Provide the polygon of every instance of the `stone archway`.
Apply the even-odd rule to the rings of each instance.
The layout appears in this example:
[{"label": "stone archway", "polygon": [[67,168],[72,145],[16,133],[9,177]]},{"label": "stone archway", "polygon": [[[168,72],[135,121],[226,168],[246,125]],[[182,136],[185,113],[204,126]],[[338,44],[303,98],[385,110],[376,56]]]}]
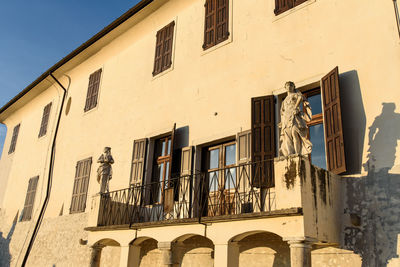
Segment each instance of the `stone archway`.
[{"label": "stone archway", "polygon": [[94,243],[91,247],[92,251],[91,254],[90,267],[110,267],[119,265],[120,255],[120,244],[116,241],[112,239],[102,239]]},{"label": "stone archway", "polygon": [[277,267],[285,266],[290,267],[290,251],[289,246],[280,236],[270,232],[260,231],[252,232],[244,233],[233,238],[232,238],[230,242],[235,244],[238,248],[239,258],[238,262],[239,267],[253,266],[256,267],[266,266]]},{"label": "stone archway", "polygon": [[214,246],[213,242],[209,239],[203,236],[197,235],[186,235],[176,239],[173,244],[173,251],[175,263],[178,264],[175,266],[188,267],[213,267],[214,263]]}]

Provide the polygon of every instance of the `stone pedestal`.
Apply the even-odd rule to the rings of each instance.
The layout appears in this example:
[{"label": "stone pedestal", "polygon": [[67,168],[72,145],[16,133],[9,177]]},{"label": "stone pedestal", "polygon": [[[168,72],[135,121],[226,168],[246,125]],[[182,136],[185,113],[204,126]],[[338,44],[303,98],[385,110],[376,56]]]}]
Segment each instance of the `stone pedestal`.
[{"label": "stone pedestal", "polygon": [[311,243],[305,240],[289,240],[288,242],[290,249],[290,255],[291,267],[311,267]]},{"label": "stone pedestal", "polygon": [[230,243],[222,244],[215,244],[214,257],[214,266],[229,267],[238,267],[239,265],[239,247],[237,243],[238,242],[228,242]]},{"label": "stone pedestal", "polygon": [[173,267],[173,261],[172,246],[171,242],[158,242],[158,247],[160,251],[161,249],[162,255],[162,266],[169,267]]},{"label": "stone pedestal", "polygon": [[100,266],[101,252],[104,247],[104,245],[93,245],[91,248],[91,252],[90,267],[98,267]]}]

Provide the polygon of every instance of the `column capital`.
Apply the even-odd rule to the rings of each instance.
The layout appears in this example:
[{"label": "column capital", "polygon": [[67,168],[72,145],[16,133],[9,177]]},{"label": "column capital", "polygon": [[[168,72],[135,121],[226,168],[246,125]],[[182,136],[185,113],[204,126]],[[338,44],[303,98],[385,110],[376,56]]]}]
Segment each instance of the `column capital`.
[{"label": "column capital", "polygon": [[158,242],[158,249],[163,250],[171,250],[172,248],[172,242]]}]

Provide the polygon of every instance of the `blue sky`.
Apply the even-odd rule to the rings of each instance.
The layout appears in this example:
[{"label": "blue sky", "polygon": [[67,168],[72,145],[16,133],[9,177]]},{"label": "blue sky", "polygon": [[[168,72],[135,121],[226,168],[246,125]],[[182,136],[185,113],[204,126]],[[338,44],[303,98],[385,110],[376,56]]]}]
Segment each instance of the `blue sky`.
[{"label": "blue sky", "polygon": [[[11,1],[2,1],[0,11],[0,107],[5,104],[53,65],[125,12],[139,2],[139,0],[79,0],[15,0]],[[2,150],[6,128],[0,124],[0,153]]]}]

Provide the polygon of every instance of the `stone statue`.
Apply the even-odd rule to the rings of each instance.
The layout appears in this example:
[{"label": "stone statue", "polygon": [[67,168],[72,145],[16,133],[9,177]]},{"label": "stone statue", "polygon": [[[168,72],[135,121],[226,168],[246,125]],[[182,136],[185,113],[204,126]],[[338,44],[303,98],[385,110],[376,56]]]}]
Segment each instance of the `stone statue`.
[{"label": "stone statue", "polygon": [[286,157],[290,155],[306,155],[311,153],[312,149],[312,144],[307,136],[308,130],[307,122],[311,121],[312,115],[311,108],[307,100],[296,88],[294,82],[289,81],[285,85],[288,94],[282,103],[281,110],[281,121],[279,124],[280,130],[280,156]]},{"label": "stone statue", "polygon": [[112,166],[111,166],[114,162],[114,160],[111,154],[111,148],[109,147],[105,147],[103,153],[99,158],[97,162],[101,164],[98,168],[97,173],[97,181],[101,184],[100,193],[104,193],[109,192],[109,182],[112,178]]}]

